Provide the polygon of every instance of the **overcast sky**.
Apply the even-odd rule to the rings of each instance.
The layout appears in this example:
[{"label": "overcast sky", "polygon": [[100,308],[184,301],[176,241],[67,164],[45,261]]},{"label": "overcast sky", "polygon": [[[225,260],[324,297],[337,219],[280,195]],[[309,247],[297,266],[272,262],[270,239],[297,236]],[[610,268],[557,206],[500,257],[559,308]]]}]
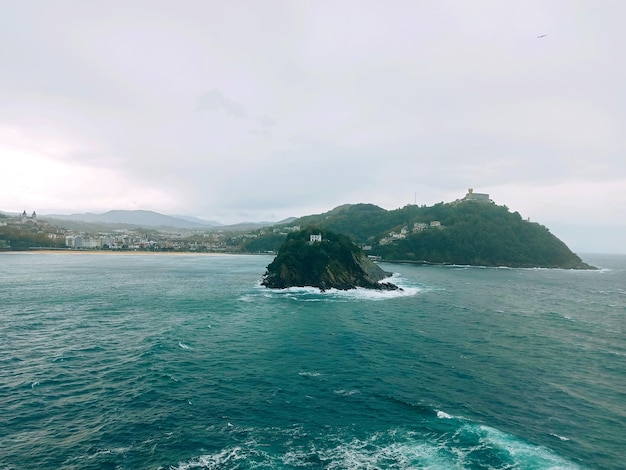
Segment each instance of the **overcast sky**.
[{"label": "overcast sky", "polygon": [[462,198],[469,187],[548,227],[576,250],[615,251],[625,244],[619,237],[592,248],[580,230],[626,225],[626,1],[482,1],[478,0],[344,1],[60,1],[0,0],[0,210],[46,213],[102,212],[112,209],[147,209],[169,214],[193,215],[225,223],[279,219],[323,212],[343,203],[369,202],[390,210],[415,202],[428,205]]}]

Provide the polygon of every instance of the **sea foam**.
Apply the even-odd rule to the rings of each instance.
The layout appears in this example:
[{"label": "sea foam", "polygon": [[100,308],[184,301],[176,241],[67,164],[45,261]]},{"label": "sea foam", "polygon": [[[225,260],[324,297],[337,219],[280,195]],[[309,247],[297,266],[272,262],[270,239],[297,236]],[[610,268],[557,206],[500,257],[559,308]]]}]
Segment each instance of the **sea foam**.
[{"label": "sea foam", "polygon": [[[447,436],[430,436],[404,428],[392,428],[358,437],[338,429],[323,434],[312,440],[300,440],[302,429],[245,429],[248,440],[240,446],[227,447],[214,453],[193,458],[172,468],[179,470],[206,469],[227,469],[312,467],[330,469],[362,469],[393,468],[403,470],[426,468],[434,470],[446,470],[452,468],[470,468],[478,450],[484,459],[490,453],[492,460],[493,468],[542,468],[576,470],[578,466],[561,458],[546,448],[529,444],[511,435],[492,428],[461,419],[458,427]],[[277,443],[277,439],[284,441],[283,445]],[[242,432],[237,427],[232,432]]]},{"label": "sea foam", "polygon": [[[296,301],[305,302],[314,302],[333,301],[346,302],[364,300],[378,301],[406,297],[414,296],[424,291],[424,288],[414,285],[396,273],[381,282],[390,282],[401,288],[397,290],[384,290],[370,289],[359,287],[347,290],[331,289],[323,291],[316,287],[293,287],[282,289],[267,289],[258,282],[255,287],[262,296],[266,298],[283,298]],[[248,302],[251,300],[249,297],[241,300]]]}]

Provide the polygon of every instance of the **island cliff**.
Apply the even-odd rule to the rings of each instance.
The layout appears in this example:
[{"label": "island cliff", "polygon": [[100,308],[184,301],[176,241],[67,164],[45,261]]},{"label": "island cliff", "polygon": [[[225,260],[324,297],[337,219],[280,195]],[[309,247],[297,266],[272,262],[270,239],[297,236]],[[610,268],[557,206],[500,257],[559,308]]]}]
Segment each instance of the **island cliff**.
[{"label": "island cliff", "polygon": [[372,261],[346,236],[332,232],[315,228],[310,228],[291,233],[280,248],[276,257],[268,266],[261,285],[271,288],[303,287],[307,286],[316,287],[323,291],[332,288],[343,290],[353,289],[359,287],[382,290],[395,290],[399,289],[396,285],[386,282],[378,282],[391,276]]}]

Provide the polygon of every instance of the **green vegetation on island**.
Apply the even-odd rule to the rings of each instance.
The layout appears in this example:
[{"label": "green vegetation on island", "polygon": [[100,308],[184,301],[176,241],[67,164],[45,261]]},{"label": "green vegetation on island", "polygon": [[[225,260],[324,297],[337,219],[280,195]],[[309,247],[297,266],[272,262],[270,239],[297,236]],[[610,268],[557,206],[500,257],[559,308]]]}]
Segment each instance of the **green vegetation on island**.
[{"label": "green vegetation on island", "polygon": [[310,286],[319,288],[323,291],[331,288],[346,290],[360,287],[383,290],[395,290],[399,288],[392,283],[378,282],[390,275],[369,259],[347,236],[312,227],[289,234],[279,250],[274,260],[268,267],[261,284],[270,288],[281,288]]},{"label": "green vegetation on island", "polygon": [[[500,206],[490,202],[462,200],[450,203],[439,203],[432,206],[408,205],[399,209],[388,211],[372,204],[361,204],[340,206],[324,214],[306,216],[293,222],[292,226],[307,226],[313,224],[321,228],[338,232],[347,235],[367,253],[385,261],[492,266],[561,268],[570,269],[595,269],[585,263],[543,225],[525,220],[516,212],[511,213],[506,206]],[[264,244],[264,237],[260,237],[247,244],[248,248],[261,245],[266,250],[270,249],[269,244]]]}]

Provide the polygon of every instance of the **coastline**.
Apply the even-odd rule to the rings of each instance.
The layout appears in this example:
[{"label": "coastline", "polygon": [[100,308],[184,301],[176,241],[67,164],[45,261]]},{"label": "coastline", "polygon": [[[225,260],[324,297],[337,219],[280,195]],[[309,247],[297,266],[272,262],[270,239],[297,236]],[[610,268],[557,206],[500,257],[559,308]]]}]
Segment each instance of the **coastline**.
[{"label": "coastline", "polygon": [[169,256],[171,255],[178,256],[184,255],[217,256],[246,255],[270,255],[263,253],[250,253],[208,252],[188,252],[146,251],[136,251],[90,250],[47,249],[9,250],[1,250],[0,254],[57,254],[80,255],[85,255],[89,254],[94,255],[165,255]]}]

